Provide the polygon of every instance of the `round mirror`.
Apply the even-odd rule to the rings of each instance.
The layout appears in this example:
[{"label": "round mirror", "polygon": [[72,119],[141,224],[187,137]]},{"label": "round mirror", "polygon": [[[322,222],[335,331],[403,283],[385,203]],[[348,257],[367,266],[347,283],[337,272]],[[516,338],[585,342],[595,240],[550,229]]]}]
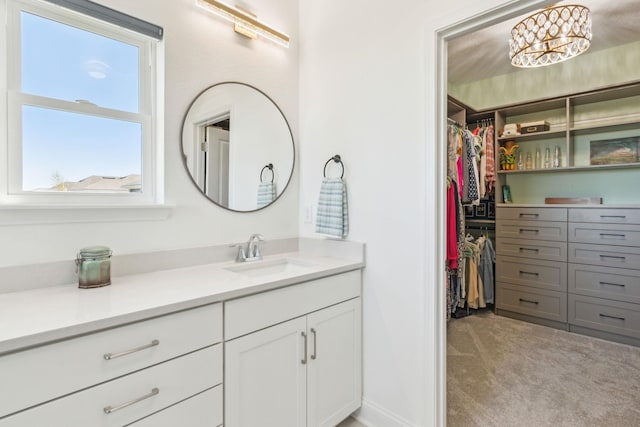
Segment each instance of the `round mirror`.
[{"label": "round mirror", "polygon": [[292,133],[285,116],[276,104],[263,92],[246,84],[235,82],[225,82],[211,86],[198,95],[189,107],[183,123],[182,144],[183,160],[192,180],[206,197],[218,205],[233,211],[246,212],[261,209],[274,202],[285,190],[291,178],[294,166],[295,151]]}]

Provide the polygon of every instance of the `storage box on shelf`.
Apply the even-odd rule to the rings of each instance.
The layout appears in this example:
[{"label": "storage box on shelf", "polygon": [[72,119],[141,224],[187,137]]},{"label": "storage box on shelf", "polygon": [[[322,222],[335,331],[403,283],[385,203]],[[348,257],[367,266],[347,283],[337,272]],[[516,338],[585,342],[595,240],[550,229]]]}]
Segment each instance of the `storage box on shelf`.
[{"label": "storage box on shelf", "polygon": [[569,208],[569,271],[568,275],[569,307],[568,307],[570,330],[603,338],[640,346],[640,209],[600,209]]},{"label": "storage box on shelf", "polygon": [[566,292],[567,214],[566,208],[530,208],[501,206],[496,210],[496,313],[549,326],[566,329],[567,312],[566,307],[567,296]]}]

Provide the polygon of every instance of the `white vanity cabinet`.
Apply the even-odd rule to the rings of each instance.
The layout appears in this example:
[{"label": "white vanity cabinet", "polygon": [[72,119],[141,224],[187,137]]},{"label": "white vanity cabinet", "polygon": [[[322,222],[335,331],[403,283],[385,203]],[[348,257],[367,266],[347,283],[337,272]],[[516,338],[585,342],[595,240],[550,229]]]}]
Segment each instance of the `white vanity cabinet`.
[{"label": "white vanity cabinet", "polygon": [[361,405],[361,272],[358,270],[225,302],[225,427],[298,427],[335,426]]},{"label": "white vanity cabinet", "polygon": [[[124,426],[150,416],[149,421],[141,421],[140,425],[172,425],[170,418],[183,404],[209,418],[207,425],[222,425],[222,305],[218,303],[179,312],[5,355],[0,357],[0,376],[2,383],[13,385],[0,387],[0,427],[19,427],[42,426],[55,427],[84,426]],[[204,393],[214,397],[204,406],[190,400]]]}]

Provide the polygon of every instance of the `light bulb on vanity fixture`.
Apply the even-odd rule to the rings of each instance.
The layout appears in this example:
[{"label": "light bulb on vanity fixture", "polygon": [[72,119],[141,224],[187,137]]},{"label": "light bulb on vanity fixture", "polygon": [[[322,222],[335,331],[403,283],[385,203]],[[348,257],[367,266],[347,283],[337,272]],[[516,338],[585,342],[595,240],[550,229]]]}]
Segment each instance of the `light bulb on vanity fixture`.
[{"label": "light bulb on vanity fixture", "polygon": [[234,24],[234,30],[238,33],[246,37],[254,39],[260,36],[270,40],[285,47],[288,47],[290,39],[288,35],[258,20],[254,14],[236,6],[232,6],[217,0],[196,0],[196,4]]},{"label": "light bulb on vanity fixture", "polygon": [[537,67],[559,63],[584,53],[589,48],[592,36],[592,23],[590,10],[586,6],[574,5],[557,5],[548,7],[527,17],[514,26],[511,31],[509,43],[510,50],[509,55],[512,65],[523,68]]}]

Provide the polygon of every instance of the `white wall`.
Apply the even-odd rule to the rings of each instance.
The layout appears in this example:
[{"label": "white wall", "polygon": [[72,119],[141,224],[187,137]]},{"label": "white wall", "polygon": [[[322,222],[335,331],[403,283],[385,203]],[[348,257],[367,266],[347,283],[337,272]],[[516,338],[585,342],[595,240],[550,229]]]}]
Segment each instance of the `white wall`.
[{"label": "white wall", "polygon": [[[202,196],[191,183],[180,157],[180,144],[182,120],[192,99],[205,88],[215,83],[234,80],[250,84],[264,91],[280,106],[289,121],[296,141],[298,124],[298,2],[294,0],[250,0],[242,3],[261,18],[291,35],[293,44],[287,49],[263,40],[251,41],[234,33],[231,24],[197,7],[194,0],[97,0],[102,4],[160,25],[165,29],[166,78],[165,89],[165,171],[166,203],[175,205],[171,218],[164,221],[22,226],[0,226],[0,266],[4,266],[72,259],[80,247],[98,244],[110,246],[117,254],[212,245],[245,240],[254,232],[261,232],[267,240],[297,236],[298,170],[294,172],[293,182],[286,193],[271,207],[256,213],[239,214],[226,211],[214,205]],[[0,9],[5,7],[4,0],[0,0]]]},{"label": "white wall", "polygon": [[[437,257],[438,212],[443,212],[442,198],[436,184],[445,180],[437,175],[437,165],[443,161],[436,157],[436,146],[446,143],[437,139],[435,129],[436,30],[466,19],[498,5],[515,2],[459,0],[450,2],[430,0],[405,0],[386,2],[323,0],[302,0],[300,4],[301,58],[300,78],[301,212],[316,204],[323,163],[334,154],[341,154],[345,165],[350,207],[350,240],[367,242],[367,265],[364,277],[364,405],[359,417],[373,427],[436,426],[443,421],[436,418],[437,396],[436,352],[444,350],[436,332],[444,320],[438,318],[436,287],[445,287],[437,279],[436,271],[444,269],[444,258]],[[301,222],[301,235],[313,235],[313,224]]]}]

